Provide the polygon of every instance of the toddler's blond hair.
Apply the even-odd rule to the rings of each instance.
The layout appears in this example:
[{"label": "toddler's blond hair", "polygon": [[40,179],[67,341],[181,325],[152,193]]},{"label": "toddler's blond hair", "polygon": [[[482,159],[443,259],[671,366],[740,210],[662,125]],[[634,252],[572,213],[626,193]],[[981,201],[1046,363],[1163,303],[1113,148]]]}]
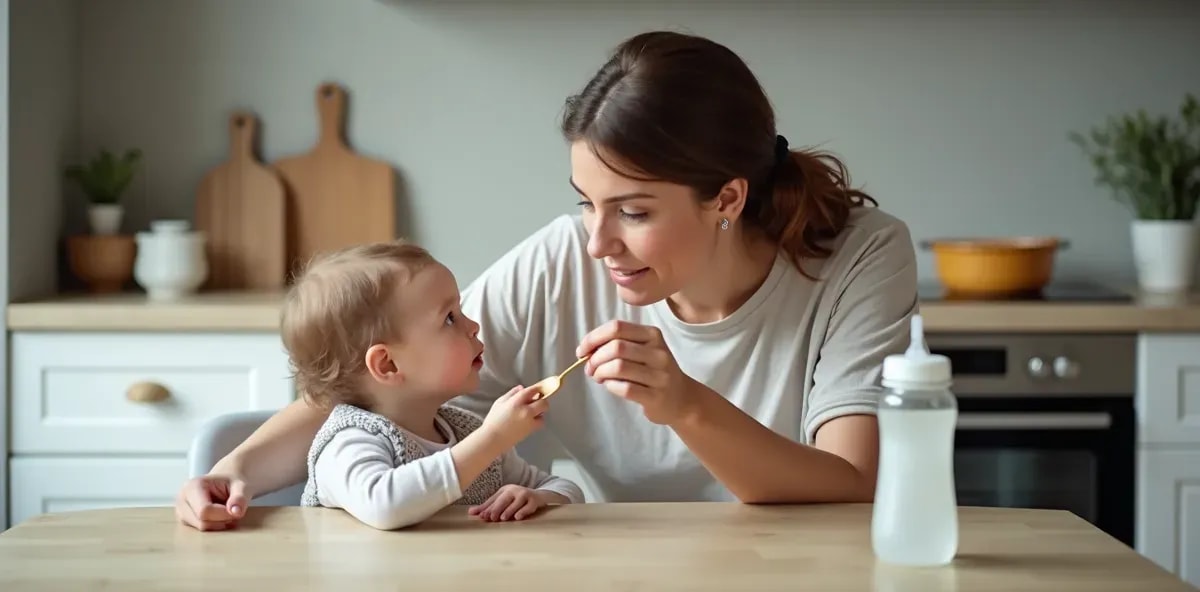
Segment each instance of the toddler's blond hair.
[{"label": "toddler's blond hair", "polygon": [[371,345],[400,337],[395,297],[397,286],[426,266],[437,263],[427,250],[404,239],[387,242],[358,245],[314,257],[298,276],[289,290],[281,313],[281,333],[284,346],[288,353],[297,389],[309,403],[325,407],[338,403],[363,404],[358,392],[358,381],[366,371],[364,355]]}]

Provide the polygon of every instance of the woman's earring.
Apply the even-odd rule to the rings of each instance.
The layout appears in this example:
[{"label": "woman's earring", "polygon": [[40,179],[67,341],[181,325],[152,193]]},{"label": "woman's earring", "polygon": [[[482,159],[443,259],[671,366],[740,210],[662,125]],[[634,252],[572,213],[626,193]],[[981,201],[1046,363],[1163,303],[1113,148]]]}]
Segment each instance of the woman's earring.
[{"label": "woman's earring", "polygon": [[727,230],[729,227],[730,223],[728,219],[723,217],[721,223],[720,228],[723,230]]}]

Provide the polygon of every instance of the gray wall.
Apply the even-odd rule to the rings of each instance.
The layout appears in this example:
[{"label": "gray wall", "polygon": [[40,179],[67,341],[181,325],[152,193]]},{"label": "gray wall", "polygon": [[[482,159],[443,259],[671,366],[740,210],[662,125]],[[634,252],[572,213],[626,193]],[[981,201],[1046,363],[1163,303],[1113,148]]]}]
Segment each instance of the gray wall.
[{"label": "gray wall", "polygon": [[[63,168],[76,159],[79,141],[79,113],[80,49],[79,4],[78,0],[13,0],[11,4],[10,60],[8,76],[8,122],[10,126],[9,169],[8,280],[9,298],[14,301],[43,296],[56,290],[56,267],[64,216],[64,196],[70,194],[63,179]],[[82,212],[82,200],[74,208]]]},{"label": "gray wall", "polygon": [[[352,92],[349,138],[359,151],[393,161],[405,182],[404,232],[423,242],[468,281],[503,250],[554,215],[573,210],[567,155],[555,127],[563,97],[581,85],[619,39],[657,26],[690,30],[717,38],[741,54],[760,76],[778,109],[782,131],[796,144],[820,145],[845,157],[853,174],[885,207],[908,221],[916,236],[1053,233],[1073,243],[1061,256],[1061,274],[1124,282],[1132,277],[1127,212],[1091,183],[1092,172],[1064,135],[1126,109],[1175,110],[1185,90],[1200,91],[1200,3],[1028,1],[950,2],[749,2],[650,3],[564,1],[475,3],[404,0],[93,0],[82,3],[79,46],[68,39],[41,41],[50,64],[72,63],[62,52],[77,52],[79,149],[142,147],[149,167],[131,196],[130,228],[142,228],[150,218],[191,216],[193,191],[202,173],[226,154],[225,119],[231,108],[252,107],[264,120],[263,150],[268,160],[306,149],[315,138],[314,87],[326,77],[345,83]],[[41,116],[37,131],[14,128],[14,146],[42,142],[38,154],[60,153],[66,117]],[[28,108],[57,113],[75,96],[71,81],[56,71]],[[28,171],[30,187],[54,187],[57,172],[44,159]],[[82,210],[70,208],[69,227],[82,225]],[[929,260],[922,255],[923,276],[932,274]]]}]

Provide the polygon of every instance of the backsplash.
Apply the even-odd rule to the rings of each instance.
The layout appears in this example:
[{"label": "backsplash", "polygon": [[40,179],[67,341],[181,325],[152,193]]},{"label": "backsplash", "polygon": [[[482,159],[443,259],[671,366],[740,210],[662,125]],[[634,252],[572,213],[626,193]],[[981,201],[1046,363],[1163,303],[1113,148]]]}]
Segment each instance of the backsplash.
[{"label": "backsplash", "polygon": [[[348,139],[358,152],[392,161],[400,177],[399,230],[425,244],[467,282],[507,248],[555,215],[574,210],[566,149],[555,128],[563,99],[582,84],[620,39],[646,29],[665,27],[709,35],[740,53],[756,71],[778,110],[780,129],[795,145],[816,145],[845,157],[854,180],[910,225],[916,240],[944,235],[1055,234],[1071,241],[1059,257],[1059,274],[1115,281],[1132,277],[1127,212],[1091,183],[1092,171],[1065,135],[1128,109],[1173,110],[1186,90],[1200,91],[1199,5],[1159,2],[1106,3],[1090,9],[1073,2],[946,2],[850,3],[837,6],[816,2],[677,3],[559,2],[434,3],[402,0],[176,0],[113,0],[75,3],[78,48],[58,62],[78,71],[59,83],[77,93],[77,111],[69,115],[82,155],[101,147],[144,149],[147,168],[131,194],[127,231],[162,217],[191,217],[196,186],[203,173],[226,156],[228,112],[236,108],[254,109],[262,121],[262,156],[270,161],[309,149],[318,129],[312,90],[323,80],[339,81],[349,89]],[[11,150],[44,140],[14,125]],[[82,229],[82,215],[75,207],[66,214],[67,228]],[[13,60],[37,60],[40,56],[14,45]],[[933,275],[929,254],[920,252],[923,277]]]}]

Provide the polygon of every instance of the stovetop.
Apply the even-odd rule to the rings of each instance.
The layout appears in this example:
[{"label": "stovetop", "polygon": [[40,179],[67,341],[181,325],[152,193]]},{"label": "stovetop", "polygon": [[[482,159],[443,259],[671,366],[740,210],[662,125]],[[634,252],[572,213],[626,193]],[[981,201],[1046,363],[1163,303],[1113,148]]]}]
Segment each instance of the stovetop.
[{"label": "stovetop", "polygon": [[995,298],[988,298],[950,293],[937,281],[926,281],[918,285],[918,297],[923,301],[1030,301],[1053,302],[1125,302],[1133,299],[1130,294],[1094,283],[1082,282],[1052,282],[1040,291]]}]

